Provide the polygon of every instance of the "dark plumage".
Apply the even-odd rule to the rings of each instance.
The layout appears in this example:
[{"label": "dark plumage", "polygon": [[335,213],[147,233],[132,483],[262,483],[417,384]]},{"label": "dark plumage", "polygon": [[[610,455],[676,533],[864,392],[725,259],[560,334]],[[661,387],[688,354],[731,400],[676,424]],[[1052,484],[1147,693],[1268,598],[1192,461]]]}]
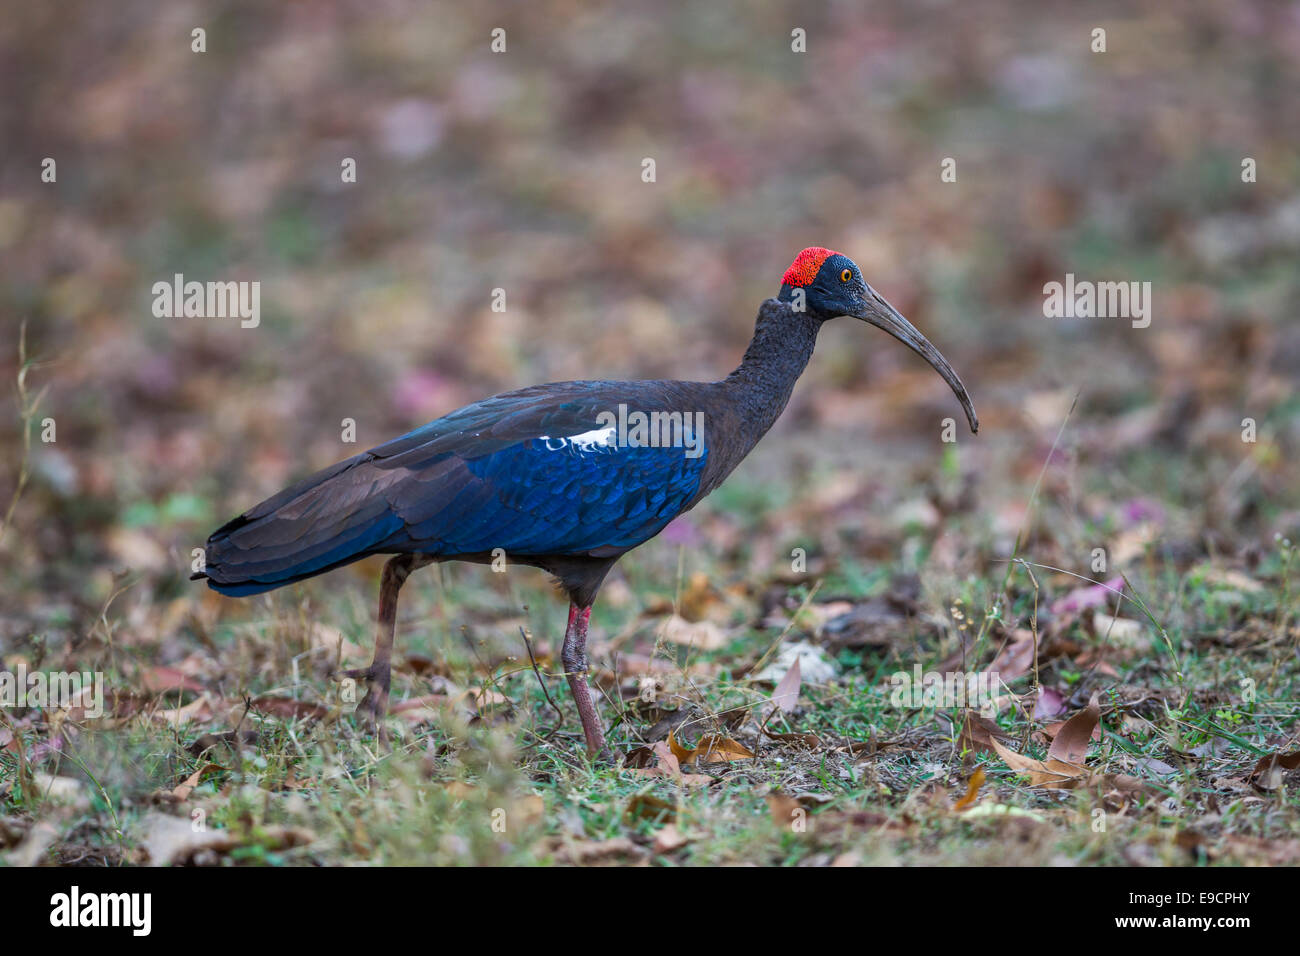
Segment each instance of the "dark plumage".
[{"label": "dark plumage", "polygon": [[[822,321],[848,314],[879,325],[929,360],[961,399],[973,432],[979,426],[965,389],[939,352],[865,284],[856,265],[842,255],[818,248],[802,251],[783,279],[780,296],[761,305],[753,338],[740,366],[721,382],[568,382],[530,387],[477,402],[298,482],[214,531],[207,543],[203,576],[214,590],[234,597],[261,593],[376,554],[395,554],[383,571],[374,662],[358,675],[371,683],[369,709],[378,718],[386,712],[397,595],[409,571],[435,560],[492,561],[495,552],[554,574],[572,603],[562,657],[591,751],[605,751],[603,731],[585,680],[585,638],[590,609],[605,575],[621,555],[652,537],[718,486],[776,421],[811,356]],[[628,426],[638,412],[665,428],[639,434]]]}]

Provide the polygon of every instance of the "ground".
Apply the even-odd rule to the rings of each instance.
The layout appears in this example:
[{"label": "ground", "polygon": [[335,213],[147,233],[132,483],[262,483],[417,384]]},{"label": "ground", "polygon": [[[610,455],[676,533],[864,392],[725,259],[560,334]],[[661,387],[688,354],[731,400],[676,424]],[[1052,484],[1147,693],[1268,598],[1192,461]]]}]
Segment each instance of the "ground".
[{"label": "ground", "polygon": [[[603,7],[580,16],[560,2],[463,10],[394,2],[380,14],[339,5],[117,4],[30,5],[0,25],[0,62],[14,63],[15,93],[1,108],[0,235],[0,442],[0,676],[97,673],[105,713],[90,699],[0,706],[0,860],[13,864],[976,864],[1285,865],[1300,862],[1300,649],[1294,545],[1300,545],[1299,280],[1299,22],[1293,5],[1191,3],[1175,17],[1155,2],[1085,10],[897,2],[862,10],[774,3]],[[389,751],[352,712],[360,692],[330,675],[368,662],[379,558],[256,599],[226,599],[187,578],[209,531],[293,480],[480,397],[527,384],[576,378],[718,378],[739,362],[757,309],[801,247],[835,247],[935,342],[968,384],[983,424],[972,436],[944,383],[902,346],[855,321],[831,323],[783,418],[721,490],[617,565],[592,614],[592,674],[619,761],[590,761],[557,657],[567,606],[542,573],[522,566],[420,569],[401,595]],[[180,272],[188,279],[261,281],[261,322],[156,315],[152,287]],[[1150,317],[1072,318],[1050,312],[1045,285],[1068,279],[1151,283]],[[948,674],[984,679],[968,701]],[[508,51],[490,52],[491,29],[505,24]],[[207,25],[207,51],[191,50],[194,26]],[[807,54],[790,50],[793,28],[807,31]]]}]

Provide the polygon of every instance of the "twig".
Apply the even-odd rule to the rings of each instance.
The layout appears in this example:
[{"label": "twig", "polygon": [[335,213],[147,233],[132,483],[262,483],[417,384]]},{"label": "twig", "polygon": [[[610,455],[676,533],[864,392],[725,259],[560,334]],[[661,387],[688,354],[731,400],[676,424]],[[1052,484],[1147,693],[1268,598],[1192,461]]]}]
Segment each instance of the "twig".
[{"label": "twig", "polygon": [[[521,636],[527,650],[531,666],[547,703],[555,711],[561,727],[565,719],[564,714],[560,707],[553,701],[537,664],[530,638],[525,627],[521,624],[519,628]],[[553,730],[542,739],[548,739],[556,732]]]}]

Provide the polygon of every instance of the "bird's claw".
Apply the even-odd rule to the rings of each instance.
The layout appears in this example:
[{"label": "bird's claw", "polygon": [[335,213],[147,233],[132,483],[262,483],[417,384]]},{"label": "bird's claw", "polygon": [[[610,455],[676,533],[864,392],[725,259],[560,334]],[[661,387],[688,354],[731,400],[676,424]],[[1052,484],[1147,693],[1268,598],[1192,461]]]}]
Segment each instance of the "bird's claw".
[{"label": "bird's claw", "polygon": [[366,730],[377,734],[381,743],[388,744],[388,736],[383,721],[387,714],[391,671],[386,667],[371,665],[370,667],[336,671],[334,675],[336,679],[350,679],[362,682],[368,685],[366,694],[356,706],[354,712]]}]

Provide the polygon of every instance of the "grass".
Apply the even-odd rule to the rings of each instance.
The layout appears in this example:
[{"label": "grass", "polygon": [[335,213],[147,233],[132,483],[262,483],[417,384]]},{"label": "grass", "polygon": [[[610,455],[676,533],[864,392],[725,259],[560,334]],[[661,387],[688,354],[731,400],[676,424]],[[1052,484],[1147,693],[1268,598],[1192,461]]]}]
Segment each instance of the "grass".
[{"label": "grass", "polygon": [[[40,821],[53,827],[36,860],[120,865],[157,858],[223,865],[648,863],[664,865],[878,863],[1172,864],[1294,862],[1300,858],[1300,811],[1293,779],[1254,773],[1262,755],[1295,751],[1298,664],[1291,549],[1281,543],[1247,576],[1202,560],[1182,570],[1150,556],[1126,570],[1122,637],[1097,630],[1085,615],[1058,628],[1048,600],[1082,584],[1031,557],[956,580],[942,603],[924,591],[916,614],[896,620],[886,641],[834,649],[825,617],[891,592],[890,574],[846,556],[820,580],[748,586],[730,570],[688,576],[686,553],[677,553],[677,594],[664,593],[674,549],[655,545],[633,556],[596,617],[595,675],[621,752],[715,733],[736,739],[755,757],[686,767],[686,777],[589,762],[554,654],[562,608],[536,572],[442,567],[404,594],[395,702],[427,697],[427,706],[390,719],[397,743],[387,752],[341,707],[328,643],[311,636],[327,621],[361,645],[368,631],[367,587],[317,582],[252,603],[252,615],[226,614],[230,605],[208,597],[164,641],[143,640],[106,611],[98,638],[63,659],[103,669],[109,689],[127,689],[105,719],[61,723],[58,712],[12,711],[5,723],[14,739],[0,753],[0,790],[10,859],[24,860]],[[938,666],[966,641],[968,660],[985,665],[1017,629],[1032,625],[1038,606],[1039,659],[1004,686],[994,720],[1010,750],[1044,759],[1047,728],[1099,694],[1102,734],[1086,758],[1087,774],[1073,790],[1033,787],[993,752],[976,752],[962,740],[960,708],[895,706],[888,676]],[[771,719],[767,731],[817,737],[775,739],[758,728],[773,687],[749,676],[772,650],[796,640],[826,646],[840,669],[833,681],[803,683],[796,711]],[[716,622],[725,640],[713,649],[688,648],[662,640],[666,604]],[[1034,679],[1064,700],[1059,716],[1033,717]],[[953,809],[977,771],[984,774],[972,809]],[[34,667],[57,665],[35,637],[27,655]],[[1108,646],[1110,671],[1086,662],[1086,652]],[[537,673],[520,636],[521,625],[533,635]],[[182,689],[150,690],[183,671]],[[173,724],[160,715],[178,709],[196,719]],[[779,595],[764,617],[756,609],[774,587]],[[642,700],[650,666],[655,695]],[[643,749],[641,764],[664,766]]]}]

